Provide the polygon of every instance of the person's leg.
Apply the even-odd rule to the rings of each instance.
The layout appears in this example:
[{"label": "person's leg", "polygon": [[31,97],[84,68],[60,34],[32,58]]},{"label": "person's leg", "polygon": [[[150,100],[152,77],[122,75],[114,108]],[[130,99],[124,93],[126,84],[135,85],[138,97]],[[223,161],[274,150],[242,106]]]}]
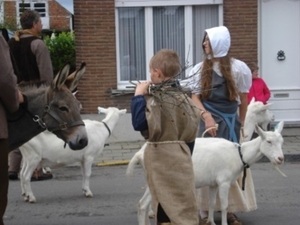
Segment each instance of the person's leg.
[{"label": "person's leg", "polygon": [[8,150],[9,152],[8,140],[6,139],[0,139],[0,225],[4,225],[3,221],[3,217],[6,209],[7,204],[8,186],[8,175],[7,177],[8,169]]},{"label": "person's leg", "polygon": [[169,217],[167,215],[159,203],[157,211],[157,224],[169,224],[167,223],[171,224],[170,221]]},{"label": "person's leg", "polygon": [[9,164],[8,175],[10,180],[14,180],[18,179],[18,175],[20,171],[20,168],[22,159],[22,155],[19,149],[14,149],[16,150],[11,151],[8,156],[9,160]]},{"label": "person's leg", "polygon": [[32,175],[31,180],[32,181],[39,181],[51,179],[53,178],[53,176],[51,172],[52,171],[46,171],[46,173],[44,173],[43,168],[42,166],[41,168],[41,163],[39,163],[36,169]]}]

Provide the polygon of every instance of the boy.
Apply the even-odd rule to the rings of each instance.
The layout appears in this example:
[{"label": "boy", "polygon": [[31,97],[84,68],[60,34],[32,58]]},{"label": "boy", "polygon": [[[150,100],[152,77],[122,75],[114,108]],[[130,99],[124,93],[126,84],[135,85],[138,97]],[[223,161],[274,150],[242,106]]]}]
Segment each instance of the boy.
[{"label": "boy", "polygon": [[[198,225],[199,221],[194,189],[195,189],[193,168],[191,158],[191,151],[196,137],[200,114],[188,96],[184,94],[175,78],[179,73],[181,68],[179,58],[176,52],[166,49],[162,49],[155,54],[150,61],[149,68],[150,66],[151,81],[144,82],[137,85],[135,93],[131,103],[132,121],[134,129],[141,132],[148,142],[145,152],[144,159],[147,176],[147,180],[153,200],[153,208],[156,213],[157,224],[188,225]],[[148,96],[148,88],[152,89],[151,96]]]}]

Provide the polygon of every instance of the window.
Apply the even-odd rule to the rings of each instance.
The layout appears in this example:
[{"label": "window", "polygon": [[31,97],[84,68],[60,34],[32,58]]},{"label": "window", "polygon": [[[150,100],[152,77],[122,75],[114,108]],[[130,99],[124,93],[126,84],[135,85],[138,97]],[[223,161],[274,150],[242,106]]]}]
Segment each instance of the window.
[{"label": "window", "polygon": [[[38,11],[41,17],[41,20],[43,25],[43,29],[49,29],[50,27],[49,21],[48,4],[48,0],[25,0],[24,2],[21,0],[17,0],[16,2],[17,16],[17,20],[18,22],[19,23],[21,14],[24,10],[29,9]],[[20,27],[21,27],[20,24],[18,24],[19,26]]]},{"label": "window", "polygon": [[24,3],[19,3],[18,6],[18,12],[19,16],[21,15],[24,10],[29,9],[38,11],[41,17],[45,17],[47,16],[46,11],[46,3],[42,1],[24,1]]},{"label": "window", "polygon": [[[146,80],[150,79],[148,64],[154,53],[163,48],[169,48],[174,50],[179,54],[182,66],[192,66],[202,60],[202,39],[206,28],[217,26],[222,24],[223,13],[222,0],[208,0],[204,1],[194,0],[152,1],[147,0],[115,0],[116,10],[117,53],[118,89],[126,89],[132,87],[129,81]],[[186,74],[182,73],[179,78],[183,78]],[[185,73],[189,72],[188,68]]]}]

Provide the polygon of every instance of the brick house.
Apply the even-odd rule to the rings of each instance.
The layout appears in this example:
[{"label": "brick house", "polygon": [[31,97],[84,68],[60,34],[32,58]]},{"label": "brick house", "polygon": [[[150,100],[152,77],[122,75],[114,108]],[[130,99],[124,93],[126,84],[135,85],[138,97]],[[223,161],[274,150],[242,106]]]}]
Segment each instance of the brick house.
[{"label": "brick house", "polygon": [[[87,62],[87,70],[85,76],[80,84],[78,97],[83,105],[83,113],[96,113],[97,106],[113,106],[129,109],[133,88],[129,80],[144,80],[149,79],[148,62],[155,51],[164,47],[172,48],[178,52],[181,57],[183,64],[187,60],[191,66],[201,61],[201,43],[204,29],[212,26],[223,25],[227,26],[231,32],[232,42],[230,54],[234,57],[249,63],[258,62],[261,75],[269,86],[272,96],[270,100],[276,120],[300,122],[300,68],[299,64],[300,58],[300,29],[299,25],[300,13],[300,1],[296,0],[173,0],[166,1],[134,0],[85,0],[87,1],[74,0],[74,22],[76,41],[76,57],[78,65],[81,61]],[[278,55],[281,49],[291,57],[282,62]],[[294,45],[283,38],[292,36]],[[282,83],[282,73],[287,77]],[[287,24],[294,24],[297,26],[287,26]],[[277,29],[279,23],[281,32]],[[168,27],[168,32],[162,28]]]},{"label": "brick house", "polygon": [[[124,16],[125,23],[135,22],[138,23],[138,19],[135,21],[130,21],[130,14],[139,13],[134,11],[135,8],[145,12],[139,19],[148,19],[143,16],[149,14],[148,10],[160,10],[167,4],[166,8],[170,10],[169,14],[174,13],[172,10],[177,10],[181,20],[184,16],[184,11],[189,12],[195,11],[196,16],[201,17],[200,12],[203,10],[212,14],[210,19],[214,20],[210,25],[208,21],[207,27],[224,24],[230,29],[232,37],[232,43],[231,54],[235,57],[248,62],[257,60],[257,0],[252,0],[242,1],[236,0],[224,1],[220,0],[200,1],[179,0],[169,1],[152,1],[116,0],[88,1],[74,0],[74,22],[76,41],[76,58],[78,62],[83,61],[87,62],[87,70],[83,79],[79,86],[79,92],[78,97],[81,101],[83,105],[83,111],[86,113],[95,113],[97,105],[108,106],[115,106],[129,109],[130,101],[133,90],[125,87],[132,86],[121,79],[120,58],[120,53],[124,56],[129,53],[121,53],[120,47],[118,42],[119,38],[117,32],[125,36],[125,31],[120,31],[117,27],[118,23],[122,22],[120,17]],[[144,74],[148,74],[148,70],[147,63],[153,53],[153,49],[151,53],[146,52],[145,62],[142,70]],[[123,92],[128,94],[113,97],[114,93],[113,90],[119,90],[119,94]],[[201,31],[197,40],[200,44],[203,34],[203,26]],[[187,49],[182,51],[184,59],[185,58]],[[175,6],[182,4],[182,7],[173,8],[172,4]],[[189,32],[193,33],[192,27],[189,27]],[[199,59],[193,61],[193,64],[197,63]],[[192,22],[194,18],[188,18]],[[198,43],[197,48],[201,51]],[[192,43],[194,40],[187,40]],[[133,9],[133,12],[127,11]],[[184,46],[188,43],[182,43]],[[145,49],[150,52],[151,50]]]},{"label": "brick house", "polygon": [[[24,9],[31,9],[36,10],[40,13],[43,25],[43,31],[45,32],[54,30],[59,32],[60,31],[68,31],[73,30],[73,16],[71,12],[70,12],[55,0],[36,0],[32,1],[26,0],[24,2]],[[22,10],[22,0],[13,1],[9,0],[9,1],[3,0],[5,1],[0,1],[1,13],[0,20],[4,21],[8,23],[19,23],[20,14]]]}]

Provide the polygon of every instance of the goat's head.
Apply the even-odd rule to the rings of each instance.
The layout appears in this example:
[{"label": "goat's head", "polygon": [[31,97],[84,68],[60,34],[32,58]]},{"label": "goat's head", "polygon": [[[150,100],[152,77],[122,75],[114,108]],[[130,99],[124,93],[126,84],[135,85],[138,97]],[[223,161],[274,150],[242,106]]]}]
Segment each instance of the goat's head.
[{"label": "goat's head", "polygon": [[[262,102],[258,101],[255,102],[254,99],[253,97],[247,108],[247,114],[252,115],[255,121],[252,121],[252,122],[260,124],[267,124],[274,121],[274,117],[273,113],[271,113],[269,109],[272,104],[272,103],[263,104]],[[264,127],[262,128],[266,130]]]},{"label": "goat's head", "polygon": [[106,116],[114,114],[121,115],[125,114],[128,111],[125,109],[121,109],[121,110],[115,107],[107,107],[109,108],[98,107],[98,114],[103,114],[101,113],[108,115]]},{"label": "goat's head", "polygon": [[263,131],[257,124],[256,127],[256,131],[259,135],[261,138],[260,151],[270,160],[273,165],[279,165],[284,162],[284,157],[282,149],[283,141],[283,139],[281,133],[284,123],[285,122],[281,121],[276,128],[275,131]]}]

